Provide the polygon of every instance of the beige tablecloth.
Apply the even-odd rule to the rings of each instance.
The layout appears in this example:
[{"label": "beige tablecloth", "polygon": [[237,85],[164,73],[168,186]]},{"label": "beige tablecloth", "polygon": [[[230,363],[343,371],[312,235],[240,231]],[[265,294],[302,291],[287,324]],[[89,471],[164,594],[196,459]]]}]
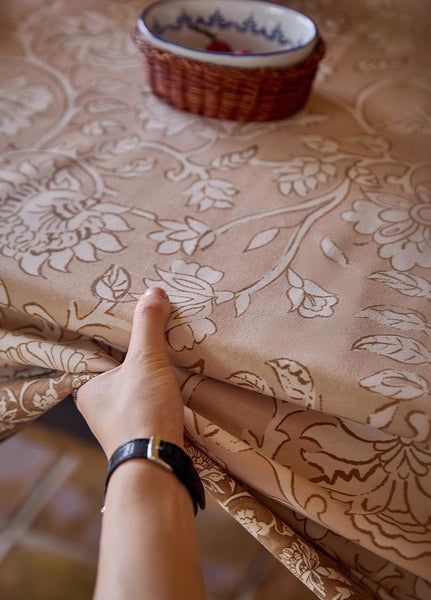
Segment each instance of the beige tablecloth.
[{"label": "beige tablecloth", "polygon": [[102,0],[9,0],[1,4],[0,122],[2,159],[0,165],[0,358],[1,362],[0,429],[3,438],[50,408],[93,375],[120,363],[128,342],[135,299],[151,284],[166,288],[174,305],[166,336],[184,395],[189,450],[209,493],[319,597],[329,599],[369,598],[426,599],[431,598],[431,455],[430,451],[431,269],[431,39],[429,1],[359,0],[354,3],[308,0],[288,2],[315,18],[328,47],[306,109],[287,120],[257,124],[211,120],[176,111],[160,103],[150,92],[139,55],[128,37],[145,2]]}]

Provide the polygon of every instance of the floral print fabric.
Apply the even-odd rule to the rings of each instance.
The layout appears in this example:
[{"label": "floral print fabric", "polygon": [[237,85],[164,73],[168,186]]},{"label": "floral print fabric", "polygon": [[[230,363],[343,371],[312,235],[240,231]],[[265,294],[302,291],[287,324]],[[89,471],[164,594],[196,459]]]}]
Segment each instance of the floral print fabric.
[{"label": "floral print fabric", "polygon": [[209,493],[321,599],[386,598],[425,600],[431,596],[430,307],[431,293],[430,42],[427,30],[428,1],[365,0],[343,7],[328,0],[306,0],[287,3],[311,15],[328,45],[306,109],[286,120],[266,123],[240,123],[205,119],[169,108],[151,94],[139,55],[129,38],[143,3],[48,0],[23,0],[3,4],[0,78],[0,435],[4,438],[51,407],[91,377],[120,363],[127,347],[134,304],[148,286],[159,285],[167,291],[173,304],[166,337],[183,393],[189,450]]}]

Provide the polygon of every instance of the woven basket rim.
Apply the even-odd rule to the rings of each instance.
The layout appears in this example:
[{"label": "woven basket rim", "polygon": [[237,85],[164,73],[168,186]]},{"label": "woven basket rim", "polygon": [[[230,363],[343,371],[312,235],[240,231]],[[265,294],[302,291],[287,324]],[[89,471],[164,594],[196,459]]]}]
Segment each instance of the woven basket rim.
[{"label": "woven basket rim", "polygon": [[178,109],[214,118],[242,121],[265,121],[284,118],[293,114],[302,108],[307,100],[319,63],[325,52],[325,43],[321,37],[310,55],[302,62],[284,67],[267,67],[251,68],[221,65],[191,59],[154,46],[143,38],[140,31],[135,28],[132,37],[141,54],[147,70],[150,86],[154,94],[166,103]]},{"label": "woven basket rim", "polygon": [[233,75],[256,76],[267,74],[279,75],[285,77],[289,75],[293,77],[298,76],[302,73],[314,69],[323,57],[326,51],[326,45],[322,37],[319,36],[315,45],[309,56],[299,63],[282,67],[256,67],[250,68],[238,66],[232,66],[220,65],[213,63],[201,61],[181,56],[163,49],[157,48],[144,39],[137,26],[132,32],[132,38],[135,44],[144,55],[149,53],[165,64],[170,62],[179,66],[183,65],[190,69],[220,74]]}]

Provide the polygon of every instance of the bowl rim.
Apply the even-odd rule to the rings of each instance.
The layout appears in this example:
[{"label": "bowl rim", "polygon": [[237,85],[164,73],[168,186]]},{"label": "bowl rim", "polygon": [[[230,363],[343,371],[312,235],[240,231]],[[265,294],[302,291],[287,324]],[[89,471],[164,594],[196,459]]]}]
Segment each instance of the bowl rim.
[{"label": "bowl rim", "polygon": [[[252,52],[245,54],[220,51],[216,52],[184,45],[169,41],[153,32],[145,23],[145,19],[152,10],[157,7],[164,4],[179,4],[184,0],[157,0],[150,4],[141,12],[137,24],[139,29],[144,36],[153,41],[155,45],[162,49],[180,49],[180,52],[171,50],[174,54],[187,54],[192,53],[198,61],[198,56],[207,57],[207,62],[218,62],[218,60],[211,60],[208,58],[218,56],[223,61],[227,59],[240,63],[251,62],[250,59],[257,58],[268,59],[296,54],[308,48],[312,51],[319,37],[319,30],[314,20],[304,13],[295,9],[279,4],[275,2],[259,0],[251,0],[252,4],[270,5],[290,13],[295,13],[308,20],[314,29],[314,35],[308,42],[286,49],[263,52]],[[249,0],[234,0],[239,4],[247,4]],[[217,0],[228,5],[233,0]],[[198,2],[198,0],[190,0],[193,2]]]}]

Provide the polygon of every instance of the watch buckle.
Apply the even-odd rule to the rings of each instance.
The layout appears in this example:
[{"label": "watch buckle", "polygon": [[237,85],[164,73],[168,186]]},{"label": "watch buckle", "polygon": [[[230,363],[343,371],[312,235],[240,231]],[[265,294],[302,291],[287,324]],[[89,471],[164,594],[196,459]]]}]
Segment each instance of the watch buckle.
[{"label": "watch buckle", "polygon": [[166,462],[161,458],[159,452],[161,448],[160,444],[162,440],[159,436],[151,436],[147,448],[147,453],[146,458],[154,462],[162,468],[168,472],[173,472],[173,468]]}]

